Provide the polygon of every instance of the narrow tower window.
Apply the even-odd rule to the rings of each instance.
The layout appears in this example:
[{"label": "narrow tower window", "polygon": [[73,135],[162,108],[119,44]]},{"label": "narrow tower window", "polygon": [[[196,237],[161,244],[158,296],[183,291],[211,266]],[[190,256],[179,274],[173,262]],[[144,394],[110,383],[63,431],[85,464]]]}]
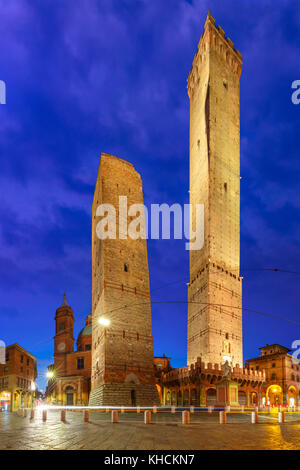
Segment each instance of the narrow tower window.
[{"label": "narrow tower window", "polygon": [[124,271],[127,272],[129,271],[129,267],[128,263],[125,263],[124,266]]}]

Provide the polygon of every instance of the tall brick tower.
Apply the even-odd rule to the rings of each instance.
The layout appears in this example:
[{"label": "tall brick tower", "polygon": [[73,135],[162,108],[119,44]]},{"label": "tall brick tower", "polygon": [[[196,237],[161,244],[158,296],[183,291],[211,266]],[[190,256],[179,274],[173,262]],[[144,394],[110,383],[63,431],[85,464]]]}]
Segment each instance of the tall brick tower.
[{"label": "tall brick tower", "polygon": [[[239,273],[240,253],[240,78],[242,67],[242,57],[239,51],[234,49],[232,41],[224,36],[224,32],[220,26],[216,26],[214,19],[209,12],[188,79],[188,93],[190,100],[190,204],[204,204],[204,247],[200,250],[190,251],[190,279],[188,292],[189,307],[188,312],[188,364],[195,362],[199,356],[206,363],[224,363],[227,359],[230,364],[243,364],[242,347],[242,281]],[[195,229],[195,210],[191,219],[193,231]]]},{"label": "tall brick tower", "polygon": [[[149,279],[146,239],[126,238],[123,227],[119,235],[119,221],[124,222],[124,214],[119,212],[119,196],[127,196],[127,205],[143,204],[143,194],[141,177],[130,163],[116,157],[102,153],[94,196],[92,211],[92,268],[93,300],[92,345],[92,388],[90,398],[90,405],[150,405],[157,404],[159,400],[154,378],[153,349]],[[111,204],[116,210],[117,221],[116,226],[116,239],[99,239],[96,232],[97,225],[101,219],[97,214],[97,209],[100,204]],[[104,319],[109,325],[99,324],[99,318]]]},{"label": "tall brick tower", "polygon": [[56,333],[54,339],[54,356],[57,376],[61,376],[65,375],[67,369],[66,358],[66,354],[74,351],[74,341],[73,332],[74,316],[72,308],[68,305],[66,295],[65,293],[62,304],[56,311],[55,319],[56,323]]}]

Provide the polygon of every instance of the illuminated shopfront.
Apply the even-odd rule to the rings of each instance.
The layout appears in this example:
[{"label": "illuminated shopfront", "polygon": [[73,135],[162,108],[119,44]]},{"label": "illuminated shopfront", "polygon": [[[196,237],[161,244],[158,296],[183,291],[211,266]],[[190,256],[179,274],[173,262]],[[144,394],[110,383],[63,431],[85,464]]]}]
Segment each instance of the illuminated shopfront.
[{"label": "illuminated shopfront", "polygon": [[6,410],[7,410],[10,408],[11,398],[11,393],[4,391],[5,392],[0,392],[0,408]]}]

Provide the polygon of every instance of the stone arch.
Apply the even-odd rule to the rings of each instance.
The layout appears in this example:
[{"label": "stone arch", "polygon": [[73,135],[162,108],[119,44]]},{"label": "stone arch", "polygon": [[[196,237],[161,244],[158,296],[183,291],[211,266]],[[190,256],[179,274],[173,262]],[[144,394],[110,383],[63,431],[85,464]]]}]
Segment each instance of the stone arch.
[{"label": "stone arch", "polygon": [[190,402],[189,404],[189,390],[185,390],[184,392],[183,399],[183,406],[189,406]]},{"label": "stone arch", "polygon": [[256,391],[251,391],[250,394],[250,403],[254,405],[256,405],[258,401],[258,395]]},{"label": "stone arch", "polygon": [[238,395],[238,399],[239,403],[241,406],[245,406],[247,403],[247,399],[246,392],[241,390],[239,390]]},{"label": "stone arch", "polygon": [[269,386],[266,391],[266,399],[267,405],[277,405],[282,404],[283,400],[283,395],[281,386],[277,384],[273,384]]},{"label": "stone arch", "polygon": [[295,386],[291,385],[288,389],[287,396],[288,394],[288,406],[293,407],[297,405],[297,394],[298,396],[297,390]]},{"label": "stone arch", "polygon": [[195,388],[191,390],[191,405],[196,406],[198,405],[197,400],[197,391]]},{"label": "stone arch", "polygon": [[217,396],[216,389],[214,388],[208,388],[206,391],[206,402],[207,406],[213,406],[216,404],[217,400]]}]

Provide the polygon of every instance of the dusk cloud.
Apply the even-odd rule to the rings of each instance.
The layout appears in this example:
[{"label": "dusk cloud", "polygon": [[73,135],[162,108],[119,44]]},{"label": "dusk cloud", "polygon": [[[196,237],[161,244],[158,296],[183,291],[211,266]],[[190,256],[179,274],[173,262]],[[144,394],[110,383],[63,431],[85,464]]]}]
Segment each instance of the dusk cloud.
[{"label": "dusk cloud", "polygon": [[[18,342],[45,360],[52,356],[52,340],[37,347],[38,339],[54,336],[54,312],[66,290],[77,319],[77,330],[91,309],[91,205],[101,150],[132,161],[142,176],[146,203],[188,202],[188,181],[189,109],[186,81],[203,27],[208,8],[243,55],[244,64],[241,83],[241,264],[244,269],[244,304],[258,310],[265,310],[294,319],[298,318],[298,277],[276,274],[253,273],[246,269],[273,266],[300,271],[299,227],[300,211],[299,179],[300,174],[298,133],[300,108],[291,103],[291,82],[300,78],[298,46],[300,42],[300,10],[293,0],[278,3],[267,0],[224,1],[178,0],[129,1],[87,0],[73,3],[69,0],[53,1],[0,0],[1,16],[0,30],[1,42],[0,78],[7,83],[7,105],[0,107],[0,304],[1,336],[9,343]],[[153,292],[153,298],[184,300],[187,295],[185,282],[188,278],[188,256],[183,242],[149,242],[149,258],[152,289],[183,279],[180,283]],[[153,320],[155,353],[171,355],[174,365],[184,365],[186,333],[186,306],[153,305]],[[277,341],[289,346],[297,333],[287,325],[284,334],[276,322],[245,314],[245,356],[254,355],[263,341]],[[173,335],[165,335],[168,327],[173,329]],[[278,287],[274,293],[274,281]]]}]

